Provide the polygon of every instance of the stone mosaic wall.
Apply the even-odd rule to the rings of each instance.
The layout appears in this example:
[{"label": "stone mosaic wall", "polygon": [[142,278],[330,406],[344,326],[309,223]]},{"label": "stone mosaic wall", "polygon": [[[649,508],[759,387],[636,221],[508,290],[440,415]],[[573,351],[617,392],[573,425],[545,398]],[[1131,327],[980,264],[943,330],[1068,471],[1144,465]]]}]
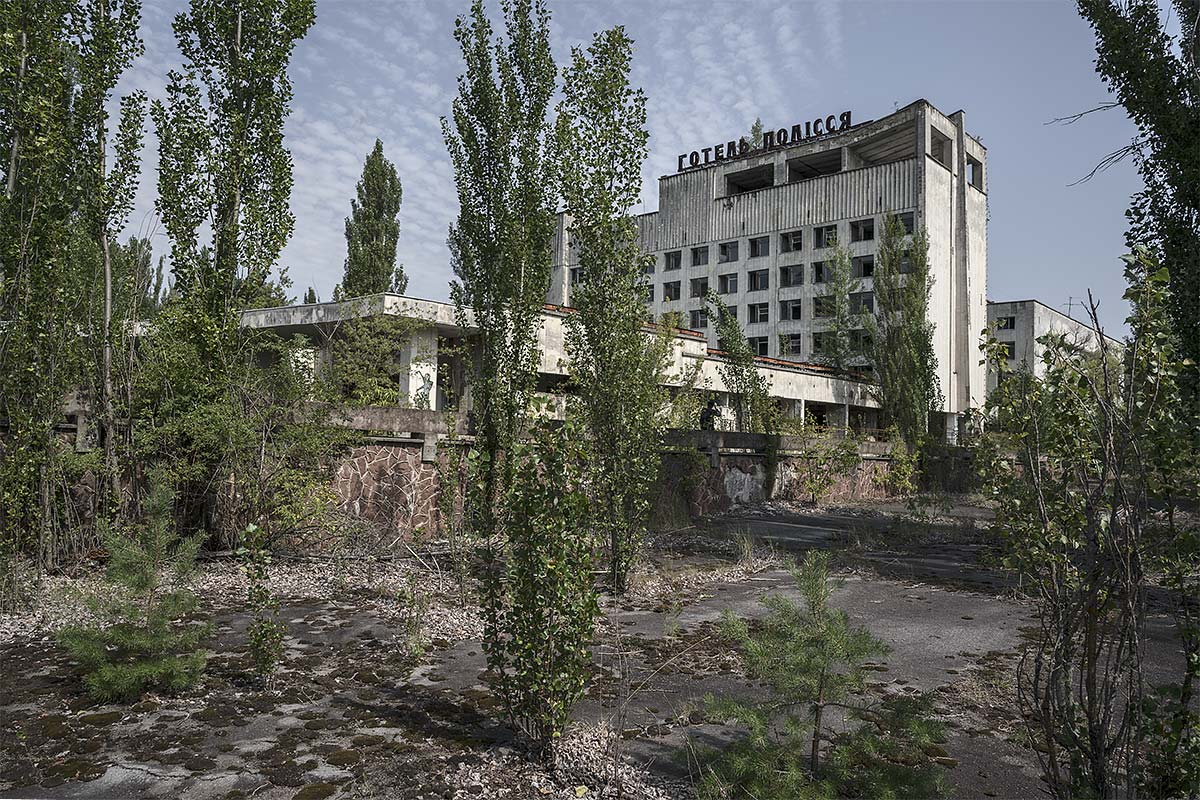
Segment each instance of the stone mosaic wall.
[{"label": "stone mosaic wall", "polygon": [[[421,533],[428,536],[439,536],[440,470],[448,466],[447,448],[439,450],[439,464],[422,462],[420,446],[380,443],[357,446],[340,466],[333,483],[343,511],[370,524],[382,537]],[[690,517],[720,512],[734,505],[763,502],[767,480],[764,456],[756,455],[723,456],[717,469],[710,468],[707,457],[697,454],[665,453],[663,474],[655,503],[655,524],[666,527],[687,522]],[[855,468],[837,477],[823,500],[884,497],[889,461],[879,459],[864,459]],[[785,455],[779,462],[773,499],[803,501],[797,478],[797,462]]]}]

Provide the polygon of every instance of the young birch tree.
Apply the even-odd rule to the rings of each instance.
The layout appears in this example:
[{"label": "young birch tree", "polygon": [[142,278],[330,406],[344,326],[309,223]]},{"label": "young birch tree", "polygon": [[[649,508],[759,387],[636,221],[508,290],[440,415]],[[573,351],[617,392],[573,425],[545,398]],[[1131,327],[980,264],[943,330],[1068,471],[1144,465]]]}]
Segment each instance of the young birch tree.
[{"label": "young birch tree", "polygon": [[561,145],[562,192],[581,277],[571,296],[576,312],[566,320],[566,344],[572,381],[578,393],[592,446],[591,517],[593,530],[608,544],[610,582],[616,592],[623,592],[645,531],[649,511],[648,490],[654,484],[659,465],[665,397],[659,380],[665,364],[664,340],[646,332],[645,281],[643,269],[654,257],[641,254],[636,223],[628,211],[637,202],[648,139],[644,92],[631,88],[628,79],[633,44],[621,26],[597,34],[587,49],[572,48],[572,62],[564,71],[564,101],[559,105],[557,127]]},{"label": "young birch tree", "polygon": [[929,272],[927,236],[922,229],[909,239],[903,224],[896,215],[888,215],[878,248],[873,281],[877,313],[866,320],[872,348],[871,357],[876,376],[875,394],[883,417],[883,427],[895,426],[907,447],[914,452],[927,435],[930,414],[940,406],[942,400],[937,377],[937,359],[933,349],[933,325],[928,316],[928,306],[932,283]]}]

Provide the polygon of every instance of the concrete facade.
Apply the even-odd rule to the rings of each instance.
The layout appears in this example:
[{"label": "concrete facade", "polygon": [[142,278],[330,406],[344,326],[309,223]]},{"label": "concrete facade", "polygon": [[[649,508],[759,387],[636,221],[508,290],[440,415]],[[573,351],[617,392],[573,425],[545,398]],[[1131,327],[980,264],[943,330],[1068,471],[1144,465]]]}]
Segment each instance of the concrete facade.
[{"label": "concrete facade", "polygon": [[[987,218],[986,148],[966,132],[964,112],[945,115],[923,99],[880,119],[851,125],[823,135],[690,167],[659,179],[659,210],[638,217],[641,247],[655,258],[648,307],[654,318],[676,311],[716,349],[716,331],[697,314],[705,308],[704,294],[692,289],[701,280],[722,294],[763,356],[800,363],[819,361],[818,341],[827,324],[815,314],[815,299],[823,294],[819,265],[833,252],[825,245],[831,229],[855,257],[856,273],[871,262],[887,214],[897,214],[929,233],[932,286],[930,310],[948,433],[952,439],[957,415],[984,402],[987,379],[976,348],[986,320]],[[560,216],[554,243],[554,270],[548,303],[569,307],[572,281],[578,277],[569,235],[570,219]],[[873,300],[871,277],[860,277],[861,298]]]},{"label": "concrete facade", "polygon": [[[401,367],[402,384],[398,404],[443,411],[453,401],[462,411],[470,411],[471,403],[467,370],[445,353],[450,350],[470,352],[472,340],[479,334],[468,317],[466,328],[458,324],[452,304],[387,294],[380,294],[341,302],[250,310],[242,313],[244,327],[270,330],[287,337],[302,335],[311,343],[311,357],[318,371],[330,364],[333,357],[332,343],[340,326],[352,320],[374,315],[400,316],[418,322],[411,344],[395,355]],[[758,368],[783,410],[796,418],[840,427],[877,428],[877,405],[866,382],[837,374],[822,366],[761,357]],[[721,374],[722,354],[710,351],[704,334],[691,331],[678,331],[673,341],[667,384],[678,389],[685,381],[727,404],[728,392]],[[553,395],[569,371],[569,361],[565,346],[565,321],[571,310],[548,306],[543,310],[538,334],[540,354],[539,383],[546,394]],[[656,335],[654,328],[648,326],[646,336]]]},{"label": "concrete facade", "polygon": [[[1023,369],[1039,377],[1046,371],[1042,360],[1044,349],[1038,343],[1038,339],[1049,333],[1063,334],[1073,343],[1094,352],[1099,349],[1096,333],[1089,324],[1079,321],[1036,300],[989,302],[987,306],[988,328],[995,330],[995,338],[1008,349],[1008,365],[1014,369]],[[988,392],[996,387],[998,379],[995,369],[988,366]],[[1120,343],[1110,338],[1109,343],[1115,347],[1121,347]]]}]

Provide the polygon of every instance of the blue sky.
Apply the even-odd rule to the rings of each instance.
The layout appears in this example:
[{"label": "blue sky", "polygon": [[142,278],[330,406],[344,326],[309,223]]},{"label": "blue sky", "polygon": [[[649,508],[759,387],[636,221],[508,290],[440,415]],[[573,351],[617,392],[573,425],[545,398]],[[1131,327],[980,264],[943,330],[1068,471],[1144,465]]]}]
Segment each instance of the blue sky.
[{"label": "blue sky", "polygon": [[[923,96],[947,114],[963,108],[969,130],[983,141],[989,152],[989,298],[996,300],[1036,298],[1063,310],[1092,290],[1101,302],[1103,323],[1119,331],[1125,313],[1121,264],[1126,203],[1139,184],[1133,165],[1120,164],[1085,184],[1071,186],[1105,155],[1129,141],[1134,129],[1120,109],[1091,115],[1071,126],[1047,124],[1053,119],[1089,108],[1110,97],[1094,70],[1094,39],[1067,0],[964,2],[803,2],[751,0],[551,0],[555,56],[562,65],[572,45],[586,44],[593,32],[621,23],[636,42],[633,81],[647,92],[651,154],[645,166],[641,211],[657,209],[657,177],[674,171],[676,154],[742,134],[758,115],[769,128],[849,108],[857,121],[878,118]],[[398,168],[404,189],[399,255],[410,277],[409,294],[445,299],[450,272],[444,237],[456,211],[454,186],[437,119],[448,110],[462,64],[451,34],[454,17],[467,7],[467,0],[318,0],[317,21],[292,60],[296,102],[285,133],[295,162],[295,235],[282,255],[298,296],[311,284],[326,300],[341,277],[345,252],[343,224],[364,157],[378,136]],[[170,31],[171,17],[185,6],[184,0],[146,0],[143,25],[147,51],[127,76],[121,89],[140,88],[161,97],[167,71],[181,61]],[[156,149],[150,135],[138,204],[128,232],[152,234],[161,253],[167,250],[166,238],[153,216]]]}]

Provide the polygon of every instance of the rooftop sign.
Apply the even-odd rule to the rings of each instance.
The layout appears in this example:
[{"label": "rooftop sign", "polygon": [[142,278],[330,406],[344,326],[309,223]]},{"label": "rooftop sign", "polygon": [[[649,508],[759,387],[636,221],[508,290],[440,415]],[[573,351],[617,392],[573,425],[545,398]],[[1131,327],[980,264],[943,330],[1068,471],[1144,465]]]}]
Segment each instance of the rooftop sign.
[{"label": "rooftop sign", "polygon": [[[846,130],[851,127],[851,111],[844,111],[839,115],[831,115],[802,123],[798,123],[789,128],[780,128],[774,131],[764,131],[762,145],[758,150],[766,150],[798,143],[805,140]],[[689,154],[679,154],[678,159],[678,172],[684,170],[748,155],[752,149],[751,144],[745,137],[693,151]]]}]

